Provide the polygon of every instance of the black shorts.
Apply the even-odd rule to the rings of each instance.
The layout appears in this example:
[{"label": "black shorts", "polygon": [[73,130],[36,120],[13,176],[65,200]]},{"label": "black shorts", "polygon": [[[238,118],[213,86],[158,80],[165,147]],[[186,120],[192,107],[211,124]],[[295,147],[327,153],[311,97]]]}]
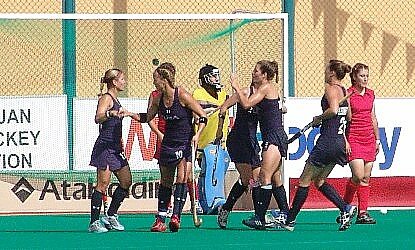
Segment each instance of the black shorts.
[{"label": "black shorts", "polygon": [[314,166],[319,167],[323,167],[328,165],[337,164],[343,166],[347,163],[347,157],[345,149],[345,141],[343,136],[333,137],[326,137],[320,136],[311,152],[307,161]]}]

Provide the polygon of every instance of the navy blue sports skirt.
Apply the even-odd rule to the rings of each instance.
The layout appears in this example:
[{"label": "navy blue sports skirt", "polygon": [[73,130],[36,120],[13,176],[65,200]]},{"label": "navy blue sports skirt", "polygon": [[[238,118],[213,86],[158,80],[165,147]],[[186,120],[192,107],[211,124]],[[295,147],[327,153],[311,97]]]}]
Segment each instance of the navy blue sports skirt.
[{"label": "navy blue sports skirt", "polygon": [[259,144],[255,136],[250,137],[245,135],[241,135],[231,131],[227,138],[227,149],[232,162],[237,163],[242,163],[249,164],[253,166],[259,166],[260,160],[259,154],[260,150]]},{"label": "navy blue sports skirt", "polygon": [[345,141],[343,136],[333,137],[328,137],[320,136],[317,141],[307,160],[311,165],[318,167],[322,167],[333,164],[337,164],[343,166],[347,163],[347,157],[345,149]]},{"label": "navy blue sports skirt", "polygon": [[287,156],[288,144],[288,137],[283,127],[281,127],[270,132],[262,134],[262,137],[263,141],[262,146],[263,150],[267,150],[268,146],[271,144],[277,146],[280,152],[281,156],[285,158]]},{"label": "navy blue sports skirt", "polygon": [[128,165],[128,162],[122,149],[120,145],[115,145],[114,143],[97,140],[95,143],[91,156],[90,165],[96,167],[100,169],[106,169],[108,165],[111,171],[115,171],[120,169],[123,167]]},{"label": "navy blue sports skirt", "polygon": [[161,166],[175,167],[184,157],[188,163],[192,161],[191,150],[191,142],[189,141],[171,141],[163,140],[162,144],[161,144],[159,164]]}]

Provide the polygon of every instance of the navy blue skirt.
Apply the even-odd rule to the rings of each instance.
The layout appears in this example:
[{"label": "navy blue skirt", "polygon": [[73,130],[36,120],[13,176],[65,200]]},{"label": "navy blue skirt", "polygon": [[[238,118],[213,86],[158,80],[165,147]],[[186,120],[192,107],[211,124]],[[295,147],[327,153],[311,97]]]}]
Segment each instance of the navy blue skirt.
[{"label": "navy blue skirt", "polygon": [[128,162],[122,149],[120,145],[115,145],[114,143],[97,140],[95,143],[91,156],[90,165],[100,169],[105,169],[109,167],[110,171],[115,171],[120,169],[128,165]]},{"label": "navy blue skirt", "polygon": [[259,155],[260,149],[259,144],[255,136],[251,136],[241,135],[231,131],[227,138],[227,149],[232,162],[237,163],[242,163],[249,164],[256,167],[260,165],[260,159]]},{"label": "navy blue skirt", "polygon": [[311,165],[318,167],[323,167],[328,165],[337,164],[343,166],[347,163],[347,157],[345,149],[345,141],[343,136],[333,137],[328,137],[320,136],[317,141],[307,160]]},{"label": "navy blue skirt", "polygon": [[267,150],[268,146],[271,144],[277,146],[280,152],[281,156],[285,158],[287,156],[288,144],[288,137],[283,127],[281,127],[274,130],[270,132],[266,133],[265,132],[262,136],[263,140],[262,147],[264,151]]},{"label": "navy blue skirt", "polygon": [[169,141],[163,140],[162,144],[161,145],[160,154],[159,165],[164,166],[171,167],[175,167],[184,157],[188,163],[192,161],[191,150],[191,141]]}]

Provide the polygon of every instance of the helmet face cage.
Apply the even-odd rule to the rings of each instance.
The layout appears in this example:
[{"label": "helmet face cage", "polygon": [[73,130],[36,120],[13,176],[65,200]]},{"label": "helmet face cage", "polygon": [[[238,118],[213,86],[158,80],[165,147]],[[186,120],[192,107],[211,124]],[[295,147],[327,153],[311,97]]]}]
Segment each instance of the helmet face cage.
[{"label": "helmet face cage", "polygon": [[[213,68],[210,72],[203,75],[202,83],[205,83],[214,86],[216,90],[218,90],[222,89],[223,85],[221,85],[219,69],[215,68]],[[211,77],[214,77],[214,80],[212,81]]]}]

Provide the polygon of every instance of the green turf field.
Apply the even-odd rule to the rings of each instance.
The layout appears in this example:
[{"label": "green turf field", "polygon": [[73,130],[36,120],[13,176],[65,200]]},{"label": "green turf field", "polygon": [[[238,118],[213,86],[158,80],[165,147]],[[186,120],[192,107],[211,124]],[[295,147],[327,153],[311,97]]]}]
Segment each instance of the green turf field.
[{"label": "green turf field", "polygon": [[297,219],[297,225],[294,232],[280,231],[276,230],[258,231],[248,229],[240,223],[242,219],[248,217],[250,213],[235,212],[230,215],[228,229],[224,230],[219,229],[216,224],[216,216],[202,216],[203,224],[201,228],[194,228],[190,214],[184,214],[182,218],[182,229],[177,233],[172,233],[167,231],[163,233],[150,233],[149,229],[155,217],[149,214],[129,215],[120,215],[120,220],[124,225],[127,231],[121,232],[112,231],[102,234],[92,234],[87,232],[89,215],[52,215],[4,216],[0,217],[0,249],[7,249],[216,249],[337,249],[415,249],[415,210],[394,210],[382,215],[379,211],[372,211],[371,215],[379,222],[375,225],[353,225],[350,229],[344,232],[337,231],[338,226],[334,221],[339,212],[333,211],[302,211]]}]

